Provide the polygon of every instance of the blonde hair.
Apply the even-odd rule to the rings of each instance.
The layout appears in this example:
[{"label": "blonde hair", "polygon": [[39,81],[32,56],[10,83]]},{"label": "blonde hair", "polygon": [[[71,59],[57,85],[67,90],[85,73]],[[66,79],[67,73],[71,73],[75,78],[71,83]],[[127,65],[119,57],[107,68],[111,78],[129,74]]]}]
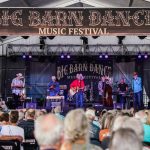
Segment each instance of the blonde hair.
[{"label": "blonde hair", "polygon": [[146,124],[150,125],[150,111],[148,111]]},{"label": "blonde hair", "polygon": [[56,106],[54,109],[54,113],[60,113],[61,111],[61,106]]},{"label": "blonde hair", "polygon": [[64,131],[65,137],[66,139],[72,141],[70,142],[74,142],[79,139],[83,139],[82,138],[86,140],[87,138],[88,140],[89,131],[89,127],[87,118],[83,110],[81,109],[75,109],[77,110],[73,110],[69,112],[66,116],[64,123]]}]

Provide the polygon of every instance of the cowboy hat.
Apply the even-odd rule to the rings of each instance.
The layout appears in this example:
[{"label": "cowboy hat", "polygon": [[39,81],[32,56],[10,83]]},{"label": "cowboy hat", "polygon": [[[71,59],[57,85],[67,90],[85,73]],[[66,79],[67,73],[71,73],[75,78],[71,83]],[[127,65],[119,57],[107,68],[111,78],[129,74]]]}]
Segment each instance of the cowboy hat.
[{"label": "cowboy hat", "polygon": [[22,73],[19,73],[15,75],[18,77],[23,78],[23,77]]}]

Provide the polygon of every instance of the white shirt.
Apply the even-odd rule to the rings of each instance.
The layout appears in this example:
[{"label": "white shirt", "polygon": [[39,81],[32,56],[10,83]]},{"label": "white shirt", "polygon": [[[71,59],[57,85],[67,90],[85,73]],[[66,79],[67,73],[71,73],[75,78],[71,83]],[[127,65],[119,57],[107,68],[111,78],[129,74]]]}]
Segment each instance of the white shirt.
[{"label": "white shirt", "polygon": [[1,135],[12,136],[21,136],[23,139],[24,141],[24,129],[18,126],[8,125],[3,125],[1,131],[0,130]]},{"label": "white shirt", "polygon": [[[18,86],[24,86],[24,84],[22,80],[15,78],[13,79],[11,84],[14,86],[20,85]],[[12,89],[12,93],[17,95],[21,95],[23,90],[21,89],[23,88],[17,88],[13,87]]]}]

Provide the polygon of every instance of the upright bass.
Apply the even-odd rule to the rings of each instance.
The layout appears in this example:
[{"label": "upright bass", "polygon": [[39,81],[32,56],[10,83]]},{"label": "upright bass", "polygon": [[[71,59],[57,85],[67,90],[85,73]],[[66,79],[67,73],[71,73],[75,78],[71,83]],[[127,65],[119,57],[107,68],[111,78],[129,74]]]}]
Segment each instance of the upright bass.
[{"label": "upright bass", "polygon": [[112,92],[112,87],[110,83],[110,80],[108,79],[106,79],[105,82],[106,83],[104,89],[104,98],[103,103],[104,101],[104,106],[112,107],[113,105]]}]

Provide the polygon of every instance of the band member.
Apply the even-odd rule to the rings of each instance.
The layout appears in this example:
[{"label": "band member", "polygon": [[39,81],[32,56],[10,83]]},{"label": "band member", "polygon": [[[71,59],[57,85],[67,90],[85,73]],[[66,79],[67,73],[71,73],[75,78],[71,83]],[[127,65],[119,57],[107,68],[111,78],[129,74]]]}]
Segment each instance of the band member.
[{"label": "band member", "polygon": [[13,79],[11,85],[12,92],[14,101],[14,107],[17,108],[18,108],[19,100],[20,102],[20,97],[21,97],[23,93],[24,83],[22,80],[24,78],[22,74],[23,73],[18,73],[17,75],[16,73],[16,78]]},{"label": "band member", "polygon": [[83,99],[84,99],[83,95],[85,84],[84,85],[83,75],[81,74],[77,74],[76,76],[76,80],[73,81],[70,85],[70,89],[74,91],[75,95],[76,103],[76,108],[81,107],[83,107]]},{"label": "band member", "polygon": [[134,108],[139,110],[143,108],[142,92],[142,81],[140,77],[139,78],[137,72],[134,72],[133,75],[132,87],[134,94]]},{"label": "band member", "polygon": [[128,84],[125,83],[125,79],[123,77],[120,81],[120,83],[118,85],[119,99],[121,103],[123,110],[125,108],[126,100],[126,93],[128,90]]},{"label": "band member", "polygon": [[103,99],[105,86],[106,82],[105,81],[105,76],[103,76],[100,78],[100,82],[99,80],[98,84],[99,98],[100,104],[103,104]]},{"label": "band member", "polygon": [[55,96],[59,95],[60,90],[59,86],[59,82],[57,82],[56,77],[57,76],[53,76],[52,75],[51,80],[48,85],[49,91],[49,95],[51,96]]},{"label": "band member", "polygon": [[112,82],[110,78],[105,76],[105,81],[104,94],[104,105],[110,107],[114,106],[113,105],[112,92],[112,85],[111,84]]}]

